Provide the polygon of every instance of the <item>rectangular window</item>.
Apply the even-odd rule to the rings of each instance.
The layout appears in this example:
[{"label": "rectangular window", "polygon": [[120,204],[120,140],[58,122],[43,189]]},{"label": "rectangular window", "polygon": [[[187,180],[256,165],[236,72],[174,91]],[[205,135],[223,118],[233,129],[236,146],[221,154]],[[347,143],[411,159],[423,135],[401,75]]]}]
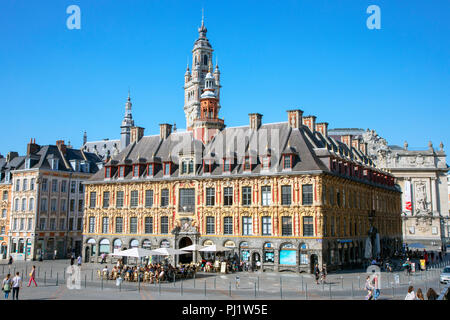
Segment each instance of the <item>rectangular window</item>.
[{"label": "rectangular window", "polygon": [[62,199],[60,203],[61,203],[61,204],[60,208],[61,212],[66,212],[66,199]]},{"label": "rectangular window", "polygon": [[58,181],[56,180],[52,180],[52,192],[57,192],[58,188]]},{"label": "rectangular window", "polygon": [[282,236],[292,236],[292,219],[293,218],[284,216],[283,218],[282,216]]},{"label": "rectangular window", "polygon": [[39,225],[39,229],[41,230],[45,230],[46,228],[46,218],[40,218]]},{"label": "rectangular window", "polygon": [[69,227],[68,229],[69,231],[74,230],[74,218],[72,217],[70,218],[69,219],[69,224],[68,228]]},{"label": "rectangular window", "polygon": [[231,170],[231,163],[229,159],[224,159],[224,165],[223,169],[224,167],[223,171],[226,172],[230,172]]},{"label": "rectangular window", "polygon": [[[42,184],[41,188],[43,192],[46,192],[47,190],[47,184],[48,180],[45,178],[42,179]],[[17,189],[16,191],[18,191]]]},{"label": "rectangular window", "polygon": [[145,234],[152,234],[153,232],[153,217],[145,217]]},{"label": "rectangular window", "polygon": [[2,218],[6,218],[7,214],[7,209],[2,209]]},{"label": "rectangular window", "polygon": [[231,187],[225,187],[224,190],[224,206],[231,206],[233,202],[233,188]]},{"label": "rectangular window", "polygon": [[8,201],[8,191],[3,191],[3,195],[2,200],[6,201],[7,199]]},{"label": "rectangular window", "polygon": [[81,212],[79,213],[83,212],[83,200],[81,199],[79,199],[78,210],[78,212]]},{"label": "rectangular window", "polygon": [[56,212],[57,210],[57,199],[51,199],[51,212]]},{"label": "rectangular window", "polygon": [[50,218],[50,230],[54,231],[55,229],[56,231],[56,218]]},{"label": "rectangular window", "polygon": [[60,220],[60,229],[61,231],[65,230],[65,220],[66,219],[62,218]]},{"label": "rectangular window", "polygon": [[302,204],[305,205],[312,205],[313,203],[313,188],[311,184],[304,184],[306,185],[302,185]]},{"label": "rectangular window", "polygon": [[166,216],[164,216],[160,218],[160,226],[161,234],[168,234],[169,228],[169,224],[168,217]]},{"label": "rectangular window", "polygon": [[250,171],[251,169],[250,159],[249,157],[245,157],[244,162],[244,171]]},{"label": "rectangular window", "polygon": [[327,199],[326,187],[327,186],[323,185],[322,192],[322,205],[326,205]]},{"label": "rectangular window", "polygon": [[167,207],[169,203],[169,190],[167,189],[162,189],[161,192],[161,207]]},{"label": "rectangular window", "polygon": [[206,219],[206,234],[215,234],[215,217],[211,216],[207,216]]},{"label": "rectangular window", "polygon": [[262,218],[262,235],[266,236],[270,236],[272,232],[272,222],[271,217],[267,216],[263,217]]},{"label": "rectangular window", "polygon": [[78,192],[81,193],[85,192],[84,191],[84,187],[82,183],[82,181],[80,181],[79,184]]},{"label": "rectangular window", "polygon": [[46,198],[42,198],[41,201],[41,211],[43,212],[47,212],[47,200]]},{"label": "rectangular window", "polygon": [[77,222],[78,230],[82,230],[83,226],[83,224],[82,217],[78,217],[80,218],[77,218]]},{"label": "rectangular window", "polygon": [[314,236],[313,218],[314,217],[303,217],[303,236]]},{"label": "rectangular window", "polygon": [[107,217],[103,217],[102,220],[102,232],[103,234],[107,234],[109,229],[109,218]]},{"label": "rectangular window", "polygon": [[179,189],[179,210],[183,212],[195,212],[195,189],[191,188],[192,189]]},{"label": "rectangular window", "polygon": [[29,180],[25,179],[23,181],[23,190],[26,191],[28,186],[27,185],[27,181]]},{"label": "rectangular window", "polygon": [[118,233],[122,233],[123,231],[123,218],[121,217],[116,217],[115,224],[115,232]]},{"label": "rectangular window", "polygon": [[164,175],[166,176],[170,175],[170,163],[165,163],[164,166]]},{"label": "rectangular window", "polygon": [[252,235],[252,217],[249,217],[245,216],[247,217],[242,217],[242,231],[243,235]]},{"label": "rectangular window", "polygon": [[109,191],[105,191],[103,194],[103,208],[109,208],[110,195]]},{"label": "rectangular window", "polygon": [[14,218],[13,221],[13,228],[11,229],[16,230],[17,230],[17,218]]},{"label": "rectangular window", "polygon": [[133,177],[139,177],[139,165],[134,165],[133,168]]},{"label": "rectangular window", "polygon": [[252,188],[250,187],[242,187],[242,205],[245,206],[250,206],[252,203]]},{"label": "rectangular window", "polygon": [[75,210],[75,201],[74,199],[70,199],[70,212],[74,212]]},{"label": "rectangular window", "polygon": [[283,160],[284,169],[289,169],[293,168],[291,166],[291,156],[287,155],[285,156],[284,157],[284,162]]},{"label": "rectangular window", "polygon": [[95,208],[96,204],[96,192],[90,192],[90,208]]},{"label": "rectangular window", "polygon": [[94,233],[95,231],[95,218],[94,216],[90,216],[89,219],[89,233]]},{"label": "rectangular window", "polygon": [[224,217],[224,224],[223,231],[225,235],[232,235],[233,233],[233,218],[231,217]]},{"label": "rectangular window", "polygon": [[137,233],[137,217],[131,217],[130,220],[130,233]]},{"label": "rectangular window", "polygon": [[119,177],[123,178],[125,174],[125,167],[123,166],[119,166]]},{"label": "rectangular window", "polygon": [[[323,236],[326,237],[328,236],[328,231],[327,216],[323,216]],[[355,226],[356,228],[356,223]],[[355,232],[356,234],[356,229]]]},{"label": "rectangular window", "polygon": [[282,186],[281,189],[281,199],[282,205],[291,205],[291,186]]},{"label": "rectangular window", "polygon": [[35,179],[33,177],[30,182],[30,190],[34,190],[35,183]]},{"label": "rectangular window", "polygon": [[263,156],[262,163],[262,169],[269,169],[270,165],[270,157],[266,157],[268,156],[264,157]]},{"label": "rectangular window", "polygon": [[262,204],[263,206],[267,206],[271,205],[271,187],[269,186],[264,186],[262,187],[261,188],[261,196]]},{"label": "rectangular window", "polygon": [[67,182],[64,180],[65,181],[61,181],[61,192],[64,193],[68,190],[66,190],[67,185],[66,187]]},{"label": "rectangular window", "polygon": [[130,207],[132,208],[136,208],[138,205],[138,191],[136,190],[132,191],[131,190],[130,199]]},{"label": "rectangular window", "polygon": [[214,206],[215,204],[215,189],[213,188],[206,188],[206,205],[209,206]]},{"label": "rectangular window", "polygon": [[70,193],[76,193],[76,181],[71,181]]},{"label": "rectangular window", "polygon": [[24,230],[25,226],[25,218],[21,218],[20,221],[20,230]]},{"label": "rectangular window", "polygon": [[122,191],[118,191],[116,195],[116,208],[122,208],[124,204],[124,192]]},{"label": "rectangular window", "polygon": [[149,165],[148,163],[147,171],[147,175],[149,176],[153,176],[153,169],[154,167],[152,163],[150,163]]},{"label": "rectangular window", "polygon": [[[15,192],[16,191],[20,191],[20,180],[16,180]],[[44,192],[44,189],[43,190]]]},{"label": "rectangular window", "polygon": [[145,207],[147,208],[151,208],[153,205],[153,190],[146,190],[145,193]]}]

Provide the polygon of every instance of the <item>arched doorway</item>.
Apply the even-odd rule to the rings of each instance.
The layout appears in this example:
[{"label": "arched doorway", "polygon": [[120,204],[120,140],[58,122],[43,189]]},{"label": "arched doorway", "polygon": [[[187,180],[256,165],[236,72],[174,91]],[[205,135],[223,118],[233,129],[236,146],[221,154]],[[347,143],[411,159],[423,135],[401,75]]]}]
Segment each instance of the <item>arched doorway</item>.
[{"label": "arched doorway", "polygon": [[85,263],[89,262],[90,256],[90,248],[91,247],[87,246],[85,248]]},{"label": "arched doorway", "polygon": [[318,258],[316,254],[312,254],[310,257],[310,273],[313,274],[314,272],[314,267],[318,262]]},{"label": "arched doorway", "polygon": [[[188,263],[189,263],[193,260],[193,256],[191,251],[189,254],[187,254],[179,255],[179,262],[183,264]],[[179,247],[180,249],[191,245],[193,244],[191,239],[188,237],[184,237],[180,239],[179,243]]]}]

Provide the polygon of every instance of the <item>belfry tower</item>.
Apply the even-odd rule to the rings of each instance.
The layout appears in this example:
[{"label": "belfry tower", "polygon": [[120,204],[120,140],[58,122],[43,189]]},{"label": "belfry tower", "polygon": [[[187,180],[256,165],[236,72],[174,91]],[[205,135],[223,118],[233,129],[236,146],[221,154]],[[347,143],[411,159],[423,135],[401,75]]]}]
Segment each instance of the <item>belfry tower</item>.
[{"label": "belfry tower", "polygon": [[121,131],[120,151],[121,151],[127,147],[130,143],[131,137],[131,128],[134,127],[134,121],[132,118],[132,105],[129,93],[128,96],[126,104],[124,119],[122,120]]},{"label": "belfry tower", "polygon": [[[186,126],[187,130],[192,130],[195,119],[200,118],[201,113],[200,110],[200,102],[201,96],[205,87],[205,79],[208,71],[212,74],[211,68],[213,55],[213,50],[211,45],[206,37],[207,30],[204,24],[204,19],[202,16],[202,23],[200,28],[198,29],[199,37],[195,42],[192,52],[192,74],[188,64],[185,76],[185,86],[184,84],[185,95],[184,110],[186,118]],[[220,110],[220,73],[217,63],[213,76],[214,80],[215,94],[217,101],[217,106]]]}]

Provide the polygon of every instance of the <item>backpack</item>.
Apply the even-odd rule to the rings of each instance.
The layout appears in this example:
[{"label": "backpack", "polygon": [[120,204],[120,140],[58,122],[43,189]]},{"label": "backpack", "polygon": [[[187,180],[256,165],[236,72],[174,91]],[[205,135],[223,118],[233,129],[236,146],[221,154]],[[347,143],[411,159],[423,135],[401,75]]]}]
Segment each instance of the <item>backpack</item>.
[{"label": "backpack", "polygon": [[10,291],[11,290],[10,283],[11,282],[6,282],[4,285],[3,290],[6,291]]}]

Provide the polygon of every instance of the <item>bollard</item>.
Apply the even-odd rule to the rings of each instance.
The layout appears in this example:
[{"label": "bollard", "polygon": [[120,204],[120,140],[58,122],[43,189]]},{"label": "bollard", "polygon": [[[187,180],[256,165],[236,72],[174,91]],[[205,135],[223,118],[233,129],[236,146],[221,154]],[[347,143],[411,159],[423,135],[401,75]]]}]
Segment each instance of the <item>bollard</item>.
[{"label": "bollard", "polygon": [[229,295],[231,298],[231,282],[229,282]]},{"label": "bollard", "polygon": [[358,287],[360,291],[361,289],[360,280],[360,276],[358,276]]},{"label": "bollard", "polygon": [[393,284],[392,286],[392,297],[394,300],[395,296],[395,288]]},{"label": "bollard", "polygon": [[280,276],[280,299],[282,300],[283,299],[282,290],[282,279]]},{"label": "bollard", "polygon": [[59,273],[57,273],[56,280],[56,286],[58,286],[58,283]]},{"label": "bollard", "polygon": [[38,276],[39,278],[40,270],[40,266],[38,266]]},{"label": "bollard", "polygon": [[181,297],[183,294],[183,279],[181,279],[180,292]]},{"label": "bollard", "polygon": [[27,278],[28,272],[27,271],[27,267],[28,267],[26,264],[25,275],[24,273],[25,278]]},{"label": "bollard", "polygon": [[194,272],[194,278],[193,276],[194,280],[194,289],[196,286],[196,276]]},{"label": "bollard", "polygon": [[103,290],[103,274],[101,277],[101,290]]},{"label": "bollard", "polygon": [[65,278],[65,274],[66,274],[63,270],[63,278],[64,282],[66,279]]},{"label": "bollard", "polygon": [[307,282],[306,284],[305,282],[305,300],[309,299],[308,298],[308,297]]},{"label": "bollard", "polygon": [[302,292],[304,289],[303,276],[301,276],[302,284]]},{"label": "bollard", "polygon": [[259,276],[257,276],[258,290],[259,292],[260,290],[260,285]]},{"label": "bollard", "polygon": [[140,276],[138,276],[138,289],[139,293],[141,289],[140,286]]},{"label": "bollard", "polygon": [[85,274],[85,288],[87,288],[87,274]]},{"label": "bollard", "polygon": [[352,282],[352,292],[351,290],[352,294],[352,300],[354,297],[354,289],[353,280]]},{"label": "bollard", "polygon": [[324,283],[325,281],[323,279],[322,284],[322,291],[324,291]]},{"label": "bollard", "polygon": [[214,289],[216,289],[216,276],[214,279]]},{"label": "bollard", "polygon": [[173,277],[174,287],[176,287],[176,277],[174,272]]},{"label": "bollard", "polygon": [[329,285],[329,297],[331,301],[332,298],[331,286],[331,282]]},{"label": "bollard", "polygon": [[52,265],[51,267],[50,278],[52,278]]},{"label": "bollard", "polygon": [[207,292],[207,288],[206,281],[205,279],[204,286],[204,295],[206,298]]},{"label": "bollard", "polygon": [[257,296],[257,284],[255,281],[254,285],[254,289],[255,299]]},{"label": "bollard", "polygon": [[344,289],[344,280],[342,275],[341,277],[342,289]]},{"label": "bollard", "polygon": [[46,272],[45,270],[44,277],[44,284],[46,287]]}]

